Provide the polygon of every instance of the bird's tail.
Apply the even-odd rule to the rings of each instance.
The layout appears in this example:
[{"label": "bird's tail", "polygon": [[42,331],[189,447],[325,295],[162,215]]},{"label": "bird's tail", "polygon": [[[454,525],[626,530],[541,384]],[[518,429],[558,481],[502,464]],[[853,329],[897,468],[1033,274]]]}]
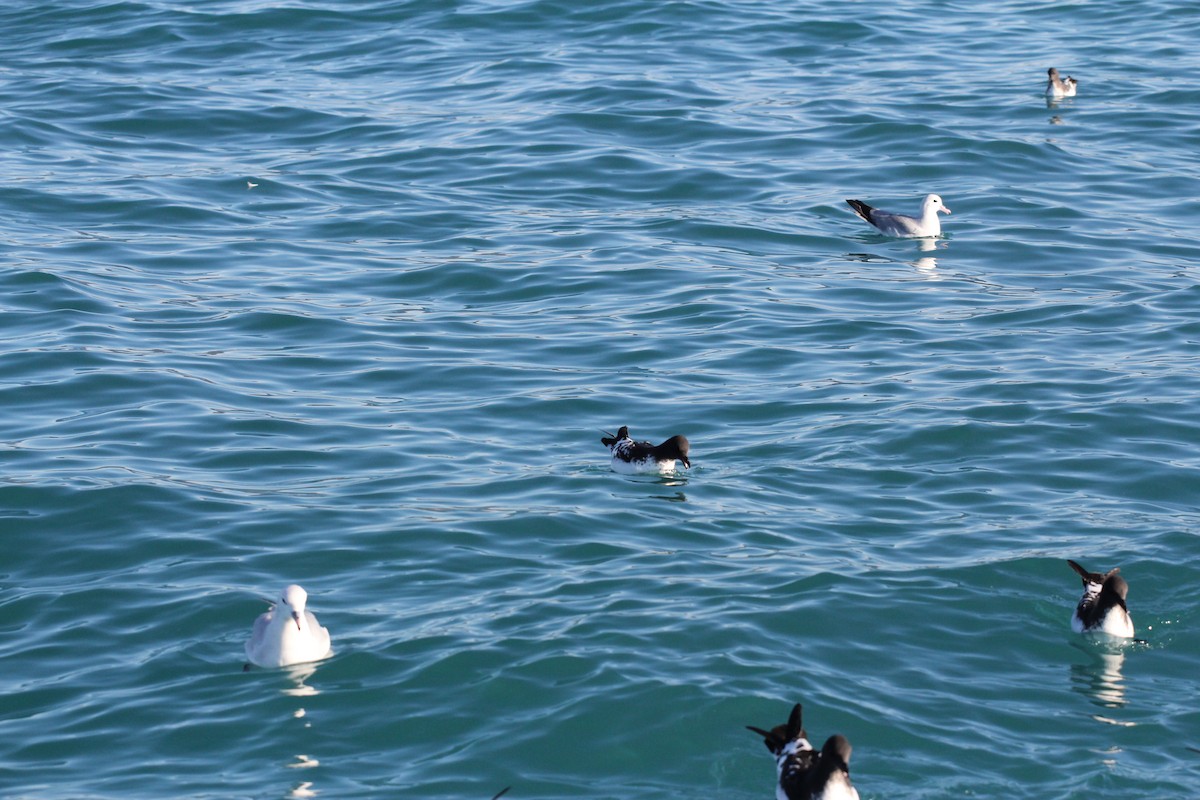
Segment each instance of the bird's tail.
[{"label": "bird's tail", "polygon": [[846,201],[858,216],[868,223],[871,223],[870,214],[874,209],[866,203],[856,199],[847,199]]}]

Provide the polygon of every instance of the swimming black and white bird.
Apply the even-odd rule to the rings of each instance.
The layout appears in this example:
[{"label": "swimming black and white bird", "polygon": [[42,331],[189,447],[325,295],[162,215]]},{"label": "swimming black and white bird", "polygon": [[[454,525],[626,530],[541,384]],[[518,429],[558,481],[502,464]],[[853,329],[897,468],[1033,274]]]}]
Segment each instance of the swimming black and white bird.
[{"label": "swimming black and white bird", "polygon": [[261,667],[279,667],[321,660],[332,655],[328,630],[320,625],[314,614],[306,609],[307,594],[301,586],[293,584],[286,587],[272,609],[261,615],[255,620],[251,637],[245,644],[246,657],[254,664]]},{"label": "swimming black and white bird", "polygon": [[1076,95],[1078,81],[1069,75],[1066,79],[1061,79],[1057,69],[1052,67],[1048,69],[1048,82],[1045,94],[1052,98],[1071,97]]},{"label": "swimming black and white bird", "polygon": [[852,749],[848,740],[840,734],[829,737],[819,752],[813,749],[802,726],[802,705],[797,703],[793,708],[787,723],[766,731],[751,725],[746,728],[764,737],[764,745],[776,756],[778,779],[776,790],[776,800],[858,800],[859,796],[850,779],[848,764]]},{"label": "swimming black and white bird", "polygon": [[1077,632],[1100,632],[1123,638],[1134,638],[1134,628],[1126,604],[1128,584],[1118,573],[1119,567],[1102,574],[1088,571],[1075,561],[1068,559],[1068,563],[1082,579],[1083,593],[1072,616],[1072,629]]},{"label": "swimming black and white bird", "polygon": [[896,237],[936,237],[941,235],[940,213],[951,214],[950,209],[945,206],[939,195],[929,193],[923,201],[919,218],[881,210],[856,199],[845,200],[858,216],[886,235]]},{"label": "swimming black and white bird", "polygon": [[611,450],[611,468],[615,471],[628,474],[651,472],[667,473],[674,472],[677,460],[686,468],[690,468],[690,461],[688,455],[690,447],[687,438],[681,435],[673,436],[659,445],[644,441],[638,442],[629,437],[628,426],[621,426],[616,435],[602,437],[601,442]]}]

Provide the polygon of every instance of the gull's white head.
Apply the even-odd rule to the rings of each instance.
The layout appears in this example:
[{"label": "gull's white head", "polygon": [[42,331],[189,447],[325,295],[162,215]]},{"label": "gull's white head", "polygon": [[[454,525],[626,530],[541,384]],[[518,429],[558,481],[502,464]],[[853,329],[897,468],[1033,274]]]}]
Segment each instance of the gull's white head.
[{"label": "gull's white head", "polygon": [[281,608],[287,612],[295,621],[298,629],[303,629],[302,623],[307,597],[306,591],[299,585],[293,584],[286,587],[280,600]]},{"label": "gull's white head", "polygon": [[932,210],[939,213],[951,214],[951,210],[945,206],[940,196],[935,194],[929,194],[923,202],[922,209],[923,216],[928,215]]}]

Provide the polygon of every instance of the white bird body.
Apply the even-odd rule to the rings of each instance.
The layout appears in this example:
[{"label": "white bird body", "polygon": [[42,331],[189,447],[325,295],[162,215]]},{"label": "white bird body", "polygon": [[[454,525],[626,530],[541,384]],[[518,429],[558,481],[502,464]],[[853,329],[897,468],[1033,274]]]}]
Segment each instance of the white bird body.
[{"label": "white bird body", "polygon": [[929,194],[924,198],[919,217],[910,216],[886,211],[873,207],[859,200],[851,199],[846,200],[857,215],[885,235],[897,237],[936,237],[941,235],[940,213],[951,214],[950,210],[937,194]]},{"label": "white bird body", "polygon": [[822,791],[813,795],[813,800],[859,800],[859,794],[850,782],[848,774],[844,772],[835,772],[829,779]]},{"label": "white bird body", "polygon": [[1135,634],[1131,618],[1125,609],[1113,608],[1106,613],[1097,627],[1085,627],[1077,612],[1072,619],[1072,629],[1079,633],[1101,633],[1120,638],[1134,638]]},{"label": "white bird body", "polygon": [[314,614],[306,609],[307,594],[302,587],[293,584],[286,587],[281,596],[272,609],[261,615],[255,620],[251,637],[245,644],[246,657],[255,665],[269,668],[316,661],[332,655],[329,631],[320,625]]},{"label": "white bird body", "polygon": [[1049,97],[1054,98],[1071,97],[1076,96],[1078,81],[1069,75],[1065,80],[1060,78],[1057,69],[1053,67],[1048,69],[1048,82],[1045,94]]}]

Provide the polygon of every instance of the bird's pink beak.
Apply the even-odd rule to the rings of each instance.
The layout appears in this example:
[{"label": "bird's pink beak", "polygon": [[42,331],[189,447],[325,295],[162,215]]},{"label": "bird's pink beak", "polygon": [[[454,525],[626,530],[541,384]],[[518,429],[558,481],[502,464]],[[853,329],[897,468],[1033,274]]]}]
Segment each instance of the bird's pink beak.
[{"label": "bird's pink beak", "polygon": [[298,630],[302,630],[299,612],[293,610],[292,616],[296,623]]},{"label": "bird's pink beak", "polygon": [[943,205],[939,209],[939,211],[948,215],[951,214],[951,210]]}]

